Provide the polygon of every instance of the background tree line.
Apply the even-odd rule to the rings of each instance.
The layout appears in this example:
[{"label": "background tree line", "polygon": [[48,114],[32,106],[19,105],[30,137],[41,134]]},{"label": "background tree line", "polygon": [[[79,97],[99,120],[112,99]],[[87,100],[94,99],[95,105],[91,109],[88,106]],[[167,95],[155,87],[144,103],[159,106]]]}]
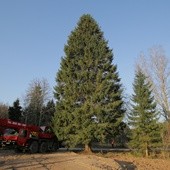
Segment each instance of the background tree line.
[{"label": "background tree line", "polygon": [[36,79],[34,79],[29,85],[26,94],[24,98],[24,106],[21,106],[20,103],[19,99],[16,99],[16,101],[14,101],[12,106],[9,106],[4,104],[0,104],[0,118],[8,118],[14,121],[22,122],[24,123],[36,125],[51,125],[52,118],[54,114],[55,110],[55,104],[53,99],[50,99],[50,89],[47,80],[43,79],[42,80]]},{"label": "background tree line", "polygon": [[60,68],[56,75],[56,85],[54,88],[54,95],[56,102],[49,99],[49,87],[47,81],[34,80],[29,87],[24,102],[24,108],[21,107],[18,99],[14,102],[12,108],[2,104],[0,105],[1,117],[7,117],[16,120],[37,125],[47,125],[51,124],[55,133],[59,139],[65,142],[68,147],[75,146],[79,144],[84,145],[86,151],[90,151],[91,147],[94,142],[104,143],[113,138],[119,143],[121,143],[147,156],[150,154],[151,149],[162,147],[166,150],[170,145],[170,87],[169,83],[170,79],[170,73],[169,62],[162,47],[158,46],[151,48],[148,56],[141,54],[137,60],[135,74],[133,85],[133,94],[128,99],[129,103],[125,101],[124,90],[119,75],[117,66],[114,62],[114,58],[112,50],[108,46],[108,42],[105,40],[104,35],[98,24],[89,14],[81,16],[77,25],[68,38],[67,44],[64,47],[65,56],[61,60]]}]

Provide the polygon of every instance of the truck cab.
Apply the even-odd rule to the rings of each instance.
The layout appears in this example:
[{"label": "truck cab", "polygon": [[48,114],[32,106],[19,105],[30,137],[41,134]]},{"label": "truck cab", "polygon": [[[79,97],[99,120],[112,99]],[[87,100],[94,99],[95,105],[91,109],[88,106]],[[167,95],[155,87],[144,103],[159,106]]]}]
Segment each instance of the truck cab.
[{"label": "truck cab", "polygon": [[2,135],[2,146],[8,146],[15,145],[16,142],[18,137],[18,131],[12,128],[9,128],[5,129]]}]

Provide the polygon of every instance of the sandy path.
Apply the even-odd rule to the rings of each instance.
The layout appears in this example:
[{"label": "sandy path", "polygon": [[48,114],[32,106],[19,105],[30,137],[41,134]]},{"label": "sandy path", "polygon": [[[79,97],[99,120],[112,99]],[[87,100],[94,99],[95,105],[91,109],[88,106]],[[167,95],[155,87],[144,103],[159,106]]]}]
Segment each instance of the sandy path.
[{"label": "sandy path", "polygon": [[0,153],[0,170],[99,170],[97,169],[117,170],[120,168],[119,164],[112,159],[104,158],[93,155],[81,155],[71,152],[62,152],[43,154],[17,154],[13,152],[9,151],[5,151],[7,152]]}]

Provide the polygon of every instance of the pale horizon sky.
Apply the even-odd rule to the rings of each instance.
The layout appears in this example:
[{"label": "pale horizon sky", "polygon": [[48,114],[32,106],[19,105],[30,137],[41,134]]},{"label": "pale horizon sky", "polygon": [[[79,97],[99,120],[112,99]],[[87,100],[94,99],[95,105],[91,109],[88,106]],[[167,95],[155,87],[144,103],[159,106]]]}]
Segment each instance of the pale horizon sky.
[{"label": "pale horizon sky", "polygon": [[109,48],[113,49],[114,57],[113,63],[117,64],[119,74],[123,87],[125,87],[125,93],[131,95],[133,91],[132,89],[132,85],[134,78],[134,68],[136,60],[141,52],[148,54],[148,49],[156,45],[161,45],[164,49],[168,58],[170,58],[170,0],[109,0],[91,1],[69,0],[31,0],[27,1],[19,0],[0,0],[0,59],[1,63],[0,70],[0,77],[1,81],[0,88],[0,102],[11,105],[18,97],[22,103],[22,101],[30,82],[34,79],[38,78],[39,79],[46,78],[52,90],[55,85],[56,85],[55,78],[57,71],[60,67],[61,57],[64,56],[64,46],[67,42],[69,36],[76,26],[79,19],[83,14],[89,14],[96,20],[104,34],[105,39],[109,41]]}]

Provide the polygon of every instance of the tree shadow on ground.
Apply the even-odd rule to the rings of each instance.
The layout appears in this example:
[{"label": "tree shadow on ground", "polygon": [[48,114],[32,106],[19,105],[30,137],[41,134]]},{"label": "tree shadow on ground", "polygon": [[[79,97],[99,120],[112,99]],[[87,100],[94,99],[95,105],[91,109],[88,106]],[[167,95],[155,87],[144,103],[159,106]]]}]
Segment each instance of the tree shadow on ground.
[{"label": "tree shadow on ground", "polygon": [[121,170],[137,170],[136,164],[135,166],[132,162],[122,161],[114,159],[120,166],[121,168]]},{"label": "tree shadow on ground", "polygon": [[70,157],[72,158],[68,158],[61,160],[57,160],[56,162],[55,158],[57,157],[53,156],[55,157],[49,157],[41,158],[41,156],[39,157],[31,156],[30,158],[26,158],[22,159],[24,158],[16,159],[9,159],[6,161],[0,161],[0,169],[5,170],[12,169],[10,170],[21,169],[41,169],[43,168],[48,170],[49,168],[50,170],[49,166],[56,165],[56,167],[58,163],[62,163],[71,162],[75,160],[74,156]]}]

